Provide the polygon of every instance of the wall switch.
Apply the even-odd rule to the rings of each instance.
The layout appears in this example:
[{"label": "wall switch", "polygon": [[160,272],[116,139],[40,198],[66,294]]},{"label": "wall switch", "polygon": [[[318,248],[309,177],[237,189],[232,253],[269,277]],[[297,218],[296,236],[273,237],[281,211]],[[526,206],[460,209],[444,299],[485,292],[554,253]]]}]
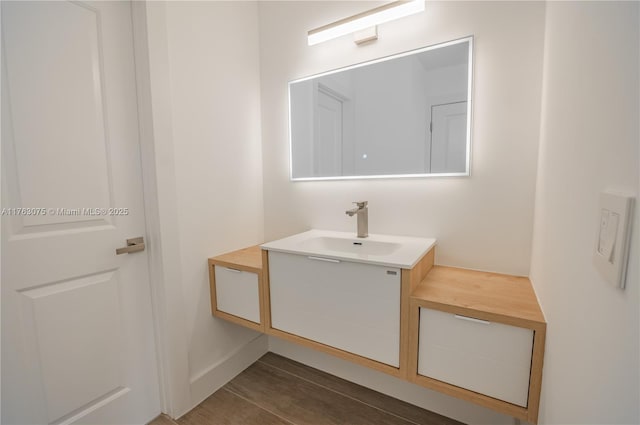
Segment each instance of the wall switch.
[{"label": "wall switch", "polygon": [[596,244],[593,261],[596,268],[605,280],[615,286],[623,289],[625,285],[626,273],[631,233],[631,221],[634,197],[608,192],[603,192],[600,196],[599,224],[597,231]]}]

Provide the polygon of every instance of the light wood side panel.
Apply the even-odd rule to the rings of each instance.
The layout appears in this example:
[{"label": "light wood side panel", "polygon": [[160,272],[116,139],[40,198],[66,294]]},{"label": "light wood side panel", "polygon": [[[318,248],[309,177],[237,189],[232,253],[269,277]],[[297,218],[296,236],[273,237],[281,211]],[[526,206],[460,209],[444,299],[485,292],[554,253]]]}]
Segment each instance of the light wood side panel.
[{"label": "light wood side panel", "polygon": [[364,357],[311,340],[276,329],[269,327],[266,333],[289,341],[303,346],[325,352],[327,353],[363,366],[401,378],[405,377],[399,369]]},{"label": "light wood side panel", "polygon": [[434,262],[436,246],[430,249],[411,270],[410,289],[411,293],[415,290],[418,285],[423,281],[430,272],[434,266]]},{"label": "light wood side panel", "polygon": [[528,409],[490,397],[437,380],[416,374],[411,380],[415,383],[425,387],[454,397],[471,402],[478,405],[506,414],[525,421],[529,419]]},{"label": "light wood side panel", "polygon": [[214,316],[239,325],[264,333],[264,327],[262,323],[259,324],[240,317],[236,316],[230,314],[216,309],[213,313]]},{"label": "light wood side panel", "polygon": [[529,389],[528,408],[528,421],[535,424],[538,422],[538,418],[542,378],[543,363],[546,335],[546,324],[542,328],[534,331],[534,337],[532,357],[531,374]]},{"label": "light wood side panel", "polygon": [[208,268],[210,288],[210,292],[211,310],[213,315],[216,315],[217,308],[217,298],[216,291],[215,276],[214,267],[215,265],[212,259],[208,259]]},{"label": "light wood side panel", "polygon": [[269,274],[268,250],[261,250],[262,266],[262,282],[261,280],[263,310],[262,321],[264,325],[266,334],[271,332],[268,332],[272,329],[271,322],[271,311]]},{"label": "light wood side panel", "polygon": [[411,298],[409,305],[409,345],[407,349],[407,379],[414,381],[418,374],[418,358],[419,336],[419,325],[420,321],[419,312],[420,304],[415,300]]},{"label": "light wood side panel", "polygon": [[402,269],[401,274],[401,294],[400,298],[401,302],[400,315],[401,313],[400,324],[401,328],[400,339],[400,375],[405,378],[409,377],[410,338],[409,334],[410,330],[410,316],[409,312],[410,302],[410,295],[418,285],[422,281],[432,268],[434,264],[435,247],[431,248],[412,269]]},{"label": "light wood side panel", "polygon": [[410,349],[409,342],[410,321],[409,312],[409,307],[411,288],[412,274],[411,270],[402,269],[401,274],[401,288],[400,325],[401,329],[400,334],[400,376],[406,379],[409,376],[408,359]]}]

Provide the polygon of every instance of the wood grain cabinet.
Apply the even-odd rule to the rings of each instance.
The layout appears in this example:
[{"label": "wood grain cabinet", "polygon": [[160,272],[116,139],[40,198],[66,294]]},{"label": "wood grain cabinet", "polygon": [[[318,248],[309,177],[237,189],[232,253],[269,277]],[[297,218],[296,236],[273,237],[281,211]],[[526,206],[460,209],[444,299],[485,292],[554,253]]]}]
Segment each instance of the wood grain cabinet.
[{"label": "wood grain cabinet", "polygon": [[546,324],[529,278],[438,266],[434,266],[430,272],[412,293],[410,303],[410,320],[409,379],[418,384],[492,409],[532,423],[537,423],[546,328]]},{"label": "wood grain cabinet", "polygon": [[255,330],[264,332],[264,303],[262,275],[262,259],[260,247],[255,246],[208,259],[210,284],[211,307],[213,315]]},{"label": "wood grain cabinet", "polygon": [[529,278],[438,266],[434,266],[434,247],[410,269],[404,269],[266,250],[256,246],[209,259],[212,314],[220,318],[309,347],[532,423],[537,423],[546,330],[546,323]]}]

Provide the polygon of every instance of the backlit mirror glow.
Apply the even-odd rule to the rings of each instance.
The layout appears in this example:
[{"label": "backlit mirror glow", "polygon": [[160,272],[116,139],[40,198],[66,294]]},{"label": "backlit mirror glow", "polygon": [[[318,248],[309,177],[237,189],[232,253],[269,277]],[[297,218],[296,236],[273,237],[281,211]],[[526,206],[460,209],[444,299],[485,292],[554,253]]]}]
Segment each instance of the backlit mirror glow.
[{"label": "backlit mirror glow", "polygon": [[374,178],[418,176],[469,176],[471,119],[472,57],[472,36],[293,81],[289,83],[291,180]]}]

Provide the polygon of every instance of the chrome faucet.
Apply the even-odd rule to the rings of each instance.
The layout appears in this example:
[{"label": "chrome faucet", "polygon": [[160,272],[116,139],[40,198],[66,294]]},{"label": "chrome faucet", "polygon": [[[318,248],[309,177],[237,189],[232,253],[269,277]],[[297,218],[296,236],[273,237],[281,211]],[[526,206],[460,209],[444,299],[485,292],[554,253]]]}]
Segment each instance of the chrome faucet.
[{"label": "chrome faucet", "polygon": [[346,214],[352,217],[353,215],[357,214],[357,238],[363,238],[368,237],[368,201],[360,201],[358,202],[352,202],[357,205],[357,207],[346,211]]}]

